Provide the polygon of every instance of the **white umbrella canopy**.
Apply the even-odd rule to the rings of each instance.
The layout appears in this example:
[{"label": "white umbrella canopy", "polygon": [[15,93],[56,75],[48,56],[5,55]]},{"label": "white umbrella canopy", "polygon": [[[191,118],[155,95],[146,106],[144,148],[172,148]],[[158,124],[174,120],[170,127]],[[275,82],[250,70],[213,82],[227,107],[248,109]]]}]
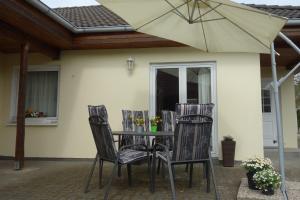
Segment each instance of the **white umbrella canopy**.
[{"label": "white umbrella canopy", "polygon": [[179,42],[207,52],[237,52],[270,53],[270,46],[288,19],[280,17],[240,4],[227,0],[98,0],[98,2],[117,14],[131,25],[136,31]]}]

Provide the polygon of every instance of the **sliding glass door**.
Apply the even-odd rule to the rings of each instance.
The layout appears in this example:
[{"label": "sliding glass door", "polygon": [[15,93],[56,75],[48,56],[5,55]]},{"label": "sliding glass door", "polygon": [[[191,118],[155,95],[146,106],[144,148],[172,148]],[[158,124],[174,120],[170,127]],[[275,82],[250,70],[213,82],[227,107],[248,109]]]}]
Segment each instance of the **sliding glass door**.
[{"label": "sliding glass door", "polygon": [[[215,63],[170,63],[166,64],[152,64],[151,68],[150,85],[150,113],[152,116],[157,115],[161,115],[161,110],[170,110],[175,111],[175,107],[176,103],[201,103],[214,103],[216,106],[215,83]],[[214,152],[217,153],[217,144],[213,144],[214,148]],[[216,137],[217,136],[213,136],[213,143],[216,143]],[[215,125],[212,132],[215,132]],[[214,119],[216,119],[214,112]]]}]

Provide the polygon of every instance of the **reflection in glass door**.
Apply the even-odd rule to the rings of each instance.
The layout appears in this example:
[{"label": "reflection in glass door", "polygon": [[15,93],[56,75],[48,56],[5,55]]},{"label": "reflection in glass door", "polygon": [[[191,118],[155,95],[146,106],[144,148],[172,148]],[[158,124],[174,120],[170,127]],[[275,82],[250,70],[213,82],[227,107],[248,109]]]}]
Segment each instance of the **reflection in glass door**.
[{"label": "reflection in glass door", "polygon": [[196,104],[201,103],[199,104],[207,103],[211,103],[211,73],[209,68],[196,68],[192,67],[186,69],[187,83],[186,88],[187,86],[187,103],[191,103]]},{"label": "reflection in glass door", "polygon": [[156,80],[156,115],[160,115],[162,110],[170,110],[175,111],[175,106],[179,101],[179,72],[178,68],[168,68],[164,69],[157,69]]}]

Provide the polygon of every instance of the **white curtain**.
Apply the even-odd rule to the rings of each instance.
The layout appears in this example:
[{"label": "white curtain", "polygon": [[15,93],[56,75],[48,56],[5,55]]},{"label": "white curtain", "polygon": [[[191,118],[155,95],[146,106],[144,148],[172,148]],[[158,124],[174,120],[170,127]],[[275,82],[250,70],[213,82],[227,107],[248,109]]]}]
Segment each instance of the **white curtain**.
[{"label": "white curtain", "polygon": [[56,117],[57,115],[57,101],[58,79],[58,72],[56,71],[30,71],[32,72],[28,72],[27,78],[26,95],[26,100],[25,109],[32,109],[33,112],[42,112],[48,117]]},{"label": "white curtain", "polygon": [[198,74],[198,87],[199,103],[203,104],[207,103],[211,103],[211,76],[210,69],[208,68],[200,68]]}]

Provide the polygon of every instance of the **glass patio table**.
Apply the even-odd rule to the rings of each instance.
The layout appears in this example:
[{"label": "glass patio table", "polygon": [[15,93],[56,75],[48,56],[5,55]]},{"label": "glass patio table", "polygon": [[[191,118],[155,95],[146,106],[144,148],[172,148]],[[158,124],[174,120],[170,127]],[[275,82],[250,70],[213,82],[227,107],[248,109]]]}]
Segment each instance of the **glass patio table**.
[{"label": "glass patio table", "polygon": [[174,132],[157,131],[157,132],[146,131],[142,132],[132,131],[114,131],[111,133],[115,136],[118,136],[118,147],[120,147],[121,137],[123,135],[140,136],[152,137],[161,136],[159,137],[168,136],[174,136]]}]

